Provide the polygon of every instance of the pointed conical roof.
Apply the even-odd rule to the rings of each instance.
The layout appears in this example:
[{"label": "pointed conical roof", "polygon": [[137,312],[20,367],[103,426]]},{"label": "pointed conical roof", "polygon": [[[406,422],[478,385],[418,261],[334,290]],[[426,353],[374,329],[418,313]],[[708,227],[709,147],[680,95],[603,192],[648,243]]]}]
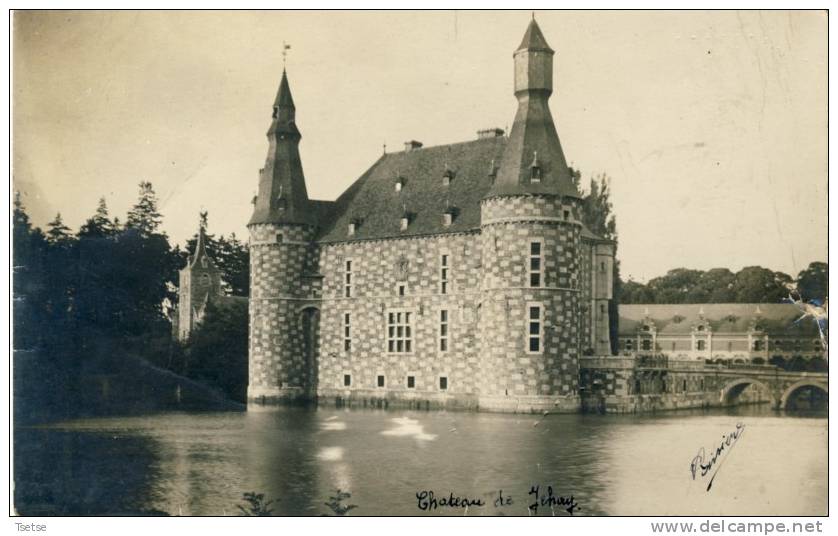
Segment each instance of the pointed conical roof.
[{"label": "pointed conical roof", "polygon": [[309,201],[299,151],[300,133],[295,122],[295,110],[286,71],[284,70],[274,103],[271,125],[267,133],[269,148],[264,168],[260,172],[259,190],[254,203],[254,211],[249,224],[275,223],[315,225],[316,219]]},{"label": "pointed conical roof", "polygon": [[519,46],[516,50],[516,52],[523,50],[542,51],[552,53],[554,52],[547,43],[543,34],[534,18],[533,18],[530,23]]},{"label": "pointed conical roof", "polygon": [[205,230],[203,226],[200,226],[194,253],[189,257],[191,258],[190,267],[194,267],[199,265],[205,268],[216,268],[212,258],[207,254],[205,242],[206,244]]},{"label": "pointed conical roof", "polygon": [[[581,198],[567,163],[547,101],[552,91],[552,52],[535,20],[529,24],[521,44],[515,55],[516,95],[519,101],[518,108],[505,150],[498,169],[496,181],[487,196],[539,194]],[[516,54],[522,50],[549,52],[545,55]]]},{"label": "pointed conical roof", "polygon": [[282,77],[281,80],[274,103],[274,106],[279,107],[295,108],[285,69],[283,69]]}]

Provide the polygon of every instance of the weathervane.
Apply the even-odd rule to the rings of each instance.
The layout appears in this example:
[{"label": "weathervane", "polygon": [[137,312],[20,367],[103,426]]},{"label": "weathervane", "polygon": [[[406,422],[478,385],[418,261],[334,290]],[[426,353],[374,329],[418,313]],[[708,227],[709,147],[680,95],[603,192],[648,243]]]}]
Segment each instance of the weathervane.
[{"label": "weathervane", "polygon": [[285,69],[286,61],[288,52],[287,51],[291,49],[291,45],[286,43],[287,42],[283,41],[283,47],[282,51],[283,61],[283,69]]}]

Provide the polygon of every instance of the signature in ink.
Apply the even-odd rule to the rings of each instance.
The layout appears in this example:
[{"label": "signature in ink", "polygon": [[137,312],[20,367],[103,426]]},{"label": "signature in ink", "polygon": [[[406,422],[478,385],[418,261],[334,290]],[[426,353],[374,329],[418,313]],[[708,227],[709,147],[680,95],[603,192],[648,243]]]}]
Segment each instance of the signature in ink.
[{"label": "signature in ink", "polygon": [[736,424],[736,429],[732,432],[722,436],[722,442],[713,450],[708,458],[703,447],[700,448],[697,454],[693,459],[690,465],[690,469],[693,480],[696,480],[697,476],[705,477],[715,468],[705,490],[709,492],[712,486],[714,479],[718,472],[725,458],[719,459],[725,451],[730,451],[744,432],[745,426],[742,422]]},{"label": "signature in ink", "polygon": [[573,515],[574,511],[580,508],[573,495],[567,496],[558,496],[554,495],[552,486],[547,486],[547,490],[546,495],[540,485],[532,485],[528,494],[533,496],[533,501],[528,507],[528,509],[533,515],[537,514],[538,506],[546,506],[552,509],[554,505],[564,508],[569,514]]}]

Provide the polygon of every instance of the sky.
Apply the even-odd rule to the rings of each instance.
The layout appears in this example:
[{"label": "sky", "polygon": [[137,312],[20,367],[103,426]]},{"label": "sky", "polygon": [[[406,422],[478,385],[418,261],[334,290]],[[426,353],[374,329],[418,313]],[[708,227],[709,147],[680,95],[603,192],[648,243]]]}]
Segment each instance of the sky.
[{"label": "sky", "polygon": [[[151,181],[160,199],[164,231],[180,245],[196,232],[200,210],[209,211],[209,232],[244,236],[267,147],[266,133],[283,66],[283,42],[291,44],[286,63],[302,138],[300,150],[310,198],[334,200],[387,150],[398,151],[412,138],[429,146],[472,140],[479,129],[510,126],[515,113],[512,52],[518,46],[532,14],[523,11],[325,12],[52,12],[15,12],[13,24],[13,182],[36,225],[44,226],[58,211],[73,230],[94,213],[100,196],[121,221],[137,197],[139,181]],[[567,160],[587,178],[604,173],[610,178],[623,278],[644,281],[677,267],[703,269],[759,265],[795,275],[813,261],[827,261],[827,15],[822,12],[537,11],[535,16],[555,55],[551,108]]]}]

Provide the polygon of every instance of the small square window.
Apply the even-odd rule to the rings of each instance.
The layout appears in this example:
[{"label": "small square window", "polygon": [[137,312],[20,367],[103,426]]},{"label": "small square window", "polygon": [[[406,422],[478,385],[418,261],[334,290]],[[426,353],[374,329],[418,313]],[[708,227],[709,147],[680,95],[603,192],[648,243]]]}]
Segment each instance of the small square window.
[{"label": "small square window", "polygon": [[569,220],[570,213],[568,210],[564,210],[563,213],[563,218],[565,221]]},{"label": "small square window", "polygon": [[381,388],[385,386],[385,377],[382,375],[378,375],[377,378],[377,386]]},{"label": "small square window", "polygon": [[443,376],[442,375],[439,379],[439,386],[440,390],[447,390],[448,386],[448,381],[447,377]]},{"label": "small square window", "polygon": [[277,233],[275,237],[276,244],[277,243],[282,243],[283,241],[283,234],[281,233]]},{"label": "small square window", "polygon": [[347,374],[345,374],[343,378],[343,385],[347,387],[351,386],[351,375]]},{"label": "small square window", "polygon": [[407,388],[411,389],[415,388],[415,377],[413,376],[408,376],[407,379]]}]

